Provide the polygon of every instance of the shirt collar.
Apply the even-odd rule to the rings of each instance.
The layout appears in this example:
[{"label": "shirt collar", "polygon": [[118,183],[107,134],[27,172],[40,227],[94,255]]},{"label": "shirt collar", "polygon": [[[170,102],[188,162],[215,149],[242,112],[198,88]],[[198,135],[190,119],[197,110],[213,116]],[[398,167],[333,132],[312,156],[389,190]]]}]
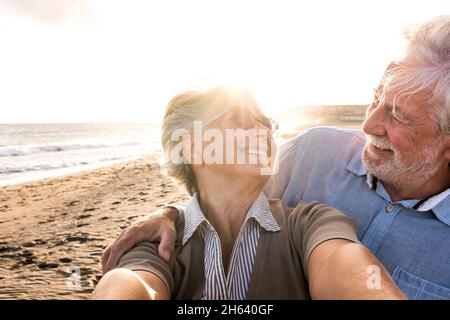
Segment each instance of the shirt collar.
[{"label": "shirt collar", "polygon": [[185,224],[183,237],[182,244],[184,245],[190,238],[194,232],[199,226],[201,224],[205,221],[207,221],[201,210],[197,197],[197,192],[192,198],[188,205],[186,207],[184,211],[184,216]]},{"label": "shirt collar", "polygon": [[[254,202],[250,208],[244,221],[243,225],[245,225],[250,218],[252,218],[257,221],[259,225],[267,231],[275,232],[281,230],[271,211],[269,201],[262,192],[258,197]],[[184,211],[185,225],[182,243],[184,245],[191,237],[200,225],[204,222],[210,226],[209,222],[204,215],[199,205],[197,192],[194,195]]]},{"label": "shirt collar", "polygon": [[[417,211],[427,211],[432,210],[438,219],[450,227],[450,213],[448,209],[450,206],[450,189],[448,189],[428,199],[420,205]],[[371,173],[369,173],[362,160],[362,150],[358,150],[358,151],[346,167],[347,170],[358,176],[366,176],[366,182],[370,188],[374,189],[374,184],[376,184],[376,193],[391,203],[392,200],[381,182],[376,180]],[[421,199],[413,199],[409,200],[398,201],[405,207],[412,209]]]},{"label": "shirt collar", "polygon": [[430,198],[421,205],[418,209],[420,211],[425,211],[432,210],[439,219],[440,220],[449,226],[450,226],[450,188],[437,195]]},{"label": "shirt collar", "polygon": [[346,169],[358,176],[362,176],[367,175],[367,170],[362,161],[362,149],[358,149],[358,150],[355,155],[349,163],[347,164]]}]

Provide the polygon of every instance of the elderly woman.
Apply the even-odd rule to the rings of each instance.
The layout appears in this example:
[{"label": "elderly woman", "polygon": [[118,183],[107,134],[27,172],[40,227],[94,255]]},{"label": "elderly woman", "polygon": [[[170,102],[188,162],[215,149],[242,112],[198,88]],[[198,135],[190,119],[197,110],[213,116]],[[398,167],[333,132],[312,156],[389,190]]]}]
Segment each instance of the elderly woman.
[{"label": "elderly woman", "polygon": [[[396,287],[383,267],[367,249],[358,243],[354,222],[339,211],[317,203],[301,204],[295,209],[284,208],[279,200],[266,198],[262,191],[269,177],[268,172],[274,168],[276,149],[272,135],[276,128],[271,120],[263,114],[251,95],[224,87],[218,87],[206,92],[192,90],[179,94],[170,101],[165,114],[162,132],[162,143],[169,160],[169,173],[184,183],[193,198],[178,221],[175,253],[168,264],[157,255],[157,243],[142,242],[123,256],[118,266],[103,277],[94,292],[93,298],[102,299],[295,299],[322,298],[403,298],[402,294]],[[367,270],[376,270],[372,275]],[[251,143],[254,138],[258,143]]]}]

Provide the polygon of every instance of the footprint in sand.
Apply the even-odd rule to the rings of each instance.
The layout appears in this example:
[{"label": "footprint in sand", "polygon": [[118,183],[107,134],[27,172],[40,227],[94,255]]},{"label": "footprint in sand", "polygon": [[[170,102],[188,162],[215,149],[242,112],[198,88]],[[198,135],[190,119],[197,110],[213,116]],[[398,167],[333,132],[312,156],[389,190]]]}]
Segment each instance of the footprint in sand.
[{"label": "footprint in sand", "polygon": [[65,204],[67,206],[73,206],[77,204],[78,203],[80,202],[77,200],[73,201],[72,201]]},{"label": "footprint in sand", "polygon": [[28,257],[30,258],[26,258],[23,262],[22,261],[23,265],[27,265],[34,264],[36,263],[35,258],[36,257]]},{"label": "footprint in sand", "polygon": [[16,252],[22,250],[22,247],[21,246],[15,247],[2,246],[1,248],[0,246],[0,253],[12,252]]},{"label": "footprint in sand", "polygon": [[79,228],[90,225],[89,223],[79,223],[81,224],[77,224],[76,227]]},{"label": "footprint in sand", "polygon": [[89,268],[81,267],[80,270],[81,275],[84,276],[93,274],[94,272],[93,270]]},{"label": "footprint in sand", "polygon": [[41,221],[37,223],[39,224],[45,224],[50,223],[55,221],[55,219],[49,219],[45,221]]},{"label": "footprint in sand", "polygon": [[36,262],[36,256],[31,252],[27,250],[24,250],[22,253],[17,255],[17,257],[25,259],[20,262],[24,265],[35,264]]},{"label": "footprint in sand", "polygon": [[66,240],[70,242],[73,242],[77,241],[81,243],[84,243],[90,240],[87,236],[85,236],[79,235],[81,236],[74,235],[71,235],[67,236]]},{"label": "footprint in sand", "polygon": [[23,243],[22,246],[25,247],[33,247],[37,244],[33,242],[25,242],[27,243]]},{"label": "footprint in sand", "polygon": [[61,246],[66,244],[66,241],[64,240],[60,240],[55,242],[54,241],[54,246]]},{"label": "footprint in sand", "polygon": [[44,263],[39,263],[38,266],[40,269],[45,269],[43,270],[57,268],[58,266],[58,264],[56,263],[52,263],[42,262]]}]

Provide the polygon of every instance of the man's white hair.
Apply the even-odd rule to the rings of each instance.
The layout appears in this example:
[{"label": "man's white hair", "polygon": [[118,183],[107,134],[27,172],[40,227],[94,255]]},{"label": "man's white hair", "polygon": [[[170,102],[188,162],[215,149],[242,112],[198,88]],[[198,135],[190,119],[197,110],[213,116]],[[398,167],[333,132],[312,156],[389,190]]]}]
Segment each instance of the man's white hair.
[{"label": "man's white hair", "polygon": [[392,63],[387,69],[382,79],[379,93],[381,102],[389,91],[394,94],[394,109],[396,101],[402,98],[406,101],[411,97],[420,104],[420,106],[426,109],[431,118],[435,120],[443,134],[450,134],[450,15],[438,17],[406,32],[405,36],[408,41],[408,46],[403,57]]}]

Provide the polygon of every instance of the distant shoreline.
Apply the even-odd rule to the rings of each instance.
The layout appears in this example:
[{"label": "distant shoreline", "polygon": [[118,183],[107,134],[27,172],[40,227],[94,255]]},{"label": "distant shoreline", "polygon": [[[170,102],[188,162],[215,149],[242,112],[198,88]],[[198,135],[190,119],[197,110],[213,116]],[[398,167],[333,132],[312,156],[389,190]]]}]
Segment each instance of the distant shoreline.
[{"label": "distant shoreline", "polygon": [[134,123],[122,124],[109,123],[105,124],[39,124],[17,125],[0,125],[0,141],[4,144],[0,148],[0,185],[9,185],[64,175],[87,170],[104,167],[149,155],[160,153],[159,128],[156,124],[145,123],[141,124]]},{"label": "distant shoreline", "polygon": [[48,179],[63,178],[72,175],[110,167],[118,164],[122,164],[142,158],[143,157],[137,157],[135,158],[123,159],[93,164],[78,166],[67,168],[56,169],[43,171],[38,171],[30,173],[26,176],[22,177],[8,178],[0,180],[0,187],[12,186],[26,184]]}]

